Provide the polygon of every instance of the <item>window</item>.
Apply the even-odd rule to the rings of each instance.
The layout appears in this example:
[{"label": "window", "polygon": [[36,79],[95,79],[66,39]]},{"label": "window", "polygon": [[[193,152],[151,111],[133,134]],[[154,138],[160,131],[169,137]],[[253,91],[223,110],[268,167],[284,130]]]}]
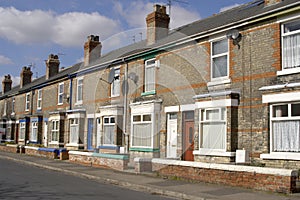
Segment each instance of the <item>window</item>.
[{"label": "window", "polygon": [[11,113],[14,114],[15,112],[15,97],[12,97],[12,109]]},{"label": "window", "polygon": [[226,108],[213,108],[211,109],[204,109],[200,110],[200,148],[209,149],[221,150],[225,150],[226,148]]},{"label": "window", "polygon": [[137,147],[152,147],[152,142],[153,138],[152,133],[152,118],[151,114],[146,114],[144,115],[133,115],[132,121],[133,125],[133,131],[132,146]]},{"label": "window", "polygon": [[25,99],[25,111],[29,111],[30,107],[30,93],[27,93]]},{"label": "window", "polygon": [[82,103],[83,97],[83,79],[81,78],[77,80],[77,91],[76,102],[78,103]]},{"label": "window", "polygon": [[26,122],[20,122],[20,130],[19,139],[21,140],[25,140],[25,136],[26,126]]},{"label": "window", "polygon": [[39,111],[42,107],[42,90],[38,90],[37,97],[37,108]]},{"label": "window", "polygon": [[35,142],[37,141],[37,137],[38,127],[38,122],[32,122],[32,129],[30,135],[30,141]]},{"label": "window", "polygon": [[115,117],[104,117],[103,120],[103,127],[104,135],[103,144],[106,145],[114,145],[115,143]]},{"label": "window", "polygon": [[282,25],[282,66],[283,70],[288,69],[296,68],[300,67],[300,21],[298,18],[298,20],[287,23]]},{"label": "window", "polygon": [[155,59],[150,59],[152,60],[147,60],[145,63],[145,92],[150,92],[155,91],[155,69],[156,63]]},{"label": "window", "polygon": [[273,150],[275,152],[300,152],[300,102],[295,103],[289,103],[283,104],[271,105],[270,110],[271,108],[271,123]]},{"label": "window", "polygon": [[75,119],[70,119],[70,143],[74,144],[78,144],[79,140],[79,122],[78,124],[79,119],[77,118],[73,118]]},{"label": "window", "polygon": [[59,140],[59,120],[54,120],[52,121],[51,122],[51,141],[54,142],[58,142]]},{"label": "window", "polygon": [[120,69],[115,69],[114,81],[112,82],[111,87],[111,96],[114,97],[115,97],[120,95]]},{"label": "window", "polygon": [[59,105],[63,104],[63,100],[64,90],[64,83],[60,83],[58,87],[58,103]]},{"label": "window", "polygon": [[224,77],[228,77],[228,40],[226,39],[218,41],[216,41],[211,43],[212,47],[211,58],[211,77],[212,79],[216,79]]}]

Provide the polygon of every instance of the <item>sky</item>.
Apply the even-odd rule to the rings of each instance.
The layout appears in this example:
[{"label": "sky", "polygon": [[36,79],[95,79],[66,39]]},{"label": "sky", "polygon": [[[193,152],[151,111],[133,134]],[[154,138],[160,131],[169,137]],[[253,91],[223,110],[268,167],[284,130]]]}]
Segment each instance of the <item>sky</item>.
[{"label": "sky", "polygon": [[[25,66],[30,66],[33,73],[33,79],[45,75],[45,62],[50,54],[55,54],[59,56],[60,62],[60,67],[69,67],[79,62],[83,61],[83,45],[89,35],[99,35],[102,46],[102,54],[135,42],[138,42],[146,38],[145,28],[146,24],[145,17],[153,11],[153,5],[156,4],[166,5],[171,2],[171,16],[170,28],[173,29],[192,22],[206,18],[223,11],[245,3],[251,2],[251,0],[156,0],[0,0],[0,81],[2,82],[4,75],[10,74],[13,81],[13,85],[19,85],[19,80],[21,69]],[[169,8],[167,5],[167,12],[169,13]]]}]

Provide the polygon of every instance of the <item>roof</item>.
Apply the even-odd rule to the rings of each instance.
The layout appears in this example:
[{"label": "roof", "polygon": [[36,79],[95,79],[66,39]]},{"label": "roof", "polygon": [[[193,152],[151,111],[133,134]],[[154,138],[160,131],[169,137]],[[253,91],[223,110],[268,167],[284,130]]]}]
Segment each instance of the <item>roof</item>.
[{"label": "roof", "polygon": [[132,57],[138,56],[162,49],[175,44],[199,37],[216,32],[216,31],[232,27],[234,25],[241,24],[272,13],[278,11],[298,6],[300,5],[300,0],[284,0],[281,2],[273,5],[267,6],[264,5],[264,0],[255,0],[251,2],[214,15],[210,17],[196,21],[173,30],[169,32],[168,36],[164,38],[152,45],[147,45],[145,40],[114,50],[104,55],[96,61],[93,65],[85,66],[81,63],[75,64],[75,65],[60,72],[55,76],[48,80],[45,80],[45,76],[42,77],[33,81],[22,88],[18,86],[3,95],[8,95],[23,92],[32,88],[37,87],[67,76],[67,75],[87,71],[93,69],[99,69],[99,67],[105,67],[120,62],[125,59],[129,59]]}]

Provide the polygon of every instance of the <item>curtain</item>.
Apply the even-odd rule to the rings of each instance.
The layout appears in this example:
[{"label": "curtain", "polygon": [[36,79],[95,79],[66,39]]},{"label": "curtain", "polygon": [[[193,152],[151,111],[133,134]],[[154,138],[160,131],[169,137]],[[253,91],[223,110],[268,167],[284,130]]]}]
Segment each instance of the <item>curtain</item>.
[{"label": "curtain", "polygon": [[273,143],[274,151],[285,152],[299,152],[300,150],[300,121],[292,120],[294,121],[273,121],[273,139],[274,137]]},{"label": "curtain", "polygon": [[114,125],[104,125],[104,144],[114,144],[115,138],[114,129]]},{"label": "curtain", "polygon": [[78,144],[79,138],[79,126],[77,125],[74,125],[70,126],[70,143],[74,144]]},{"label": "curtain", "polygon": [[133,127],[133,146],[151,147],[151,138],[152,140],[151,132],[152,128],[151,127],[151,123],[147,123],[145,124],[134,124]]},{"label": "curtain", "polygon": [[213,123],[203,123],[202,126],[203,141],[202,142],[202,148],[213,149],[225,149],[225,123],[223,122],[217,122]]},{"label": "curtain", "polygon": [[146,91],[151,91],[155,90],[155,66],[151,66],[153,67],[146,67],[145,70],[145,91],[148,92]]},{"label": "curtain", "polygon": [[300,34],[296,34],[296,35],[285,36],[283,39],[283,68],[286,69],[291,68],[300,67]]}]

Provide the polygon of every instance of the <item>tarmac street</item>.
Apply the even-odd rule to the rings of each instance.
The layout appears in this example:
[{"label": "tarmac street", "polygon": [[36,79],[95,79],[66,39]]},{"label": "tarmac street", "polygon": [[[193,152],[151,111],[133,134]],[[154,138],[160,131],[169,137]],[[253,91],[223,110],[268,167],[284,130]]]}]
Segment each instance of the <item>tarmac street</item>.
[{"label": "tarmac street", "polygon": [[[99,194],[105,194],[107,198],[102,199],[134,199],[165,199],[167,198],[201,200],[211,200],[215,199],[224,200],[300,200],[300,194],[283,195],[245,189],[243,188],[237,188],[220,185],[201,183],[193,183],[185,181],[164,179],[156,176],[154,173],[149,173],[138,175],[130,171],[120,172],[107,169],[97,168],[75,164],[68,161],[54,160],[44,158],[4,152],[0,152],[0,199],[16,199],[20,197],[19,199],[33,199],[28,196],[32,193],[40,197],[35,199],[57,199],[53,197],[59,197],[58,199],[69,199],[64,197],[69,197],[73,199],[101,199]],[[136,193],[137,191],[143,193]],[[44,196],[50,198],[43,198]]]}]

